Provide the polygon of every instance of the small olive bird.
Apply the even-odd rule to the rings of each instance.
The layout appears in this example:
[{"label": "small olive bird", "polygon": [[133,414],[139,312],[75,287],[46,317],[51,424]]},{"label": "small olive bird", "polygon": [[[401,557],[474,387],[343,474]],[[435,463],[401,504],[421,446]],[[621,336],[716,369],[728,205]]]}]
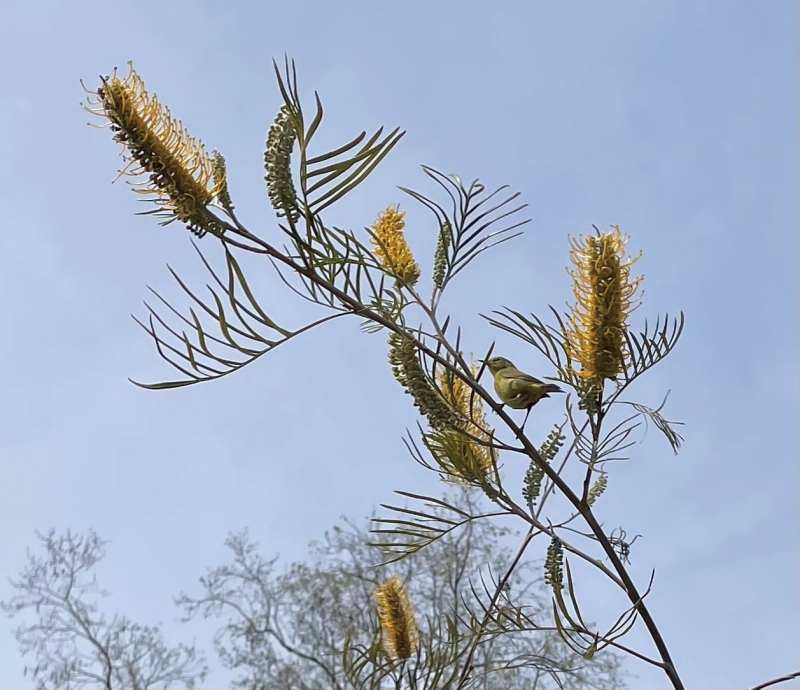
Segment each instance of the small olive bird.
[{"label": "small olive bird", "polygon": [[502,403],[514,409],[527,409],[526,415],[521,428],[523,430],[531,409],[540,399],[549,397],[549,393],[563,392],[559,386],[551,383],[546,383],[517,369],[510,360],[500,357],[493,357],[485,362],[493,377],[495,390]]}]

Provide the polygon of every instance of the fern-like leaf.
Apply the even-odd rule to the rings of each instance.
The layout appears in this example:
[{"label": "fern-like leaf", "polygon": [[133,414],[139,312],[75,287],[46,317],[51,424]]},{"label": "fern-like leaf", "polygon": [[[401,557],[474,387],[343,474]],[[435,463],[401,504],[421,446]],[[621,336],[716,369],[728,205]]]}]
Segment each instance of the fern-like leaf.
[{"label": "fern-like leaf", "polygon": [[[178,284],[197,306],[182,313],[156,291],[150,288],[163,307],[177,319],[177,325],[172,324],[153,306],[145,302],[150,315],[145,323],[134,315],[134,320],[152,337],[160,356],[183,375],[183,379],[149,384],[132,381],[135,385],[149,389],[164,389],[177,388],[223,377],[245,366],[280,344],[322,323],[342,315],[338,312],[313,322],[295,331],[284,329],[268,316],[256,299],[235,257],[225,248],[226,275],[224,280],[212,267],[195,243],[194,247],[213,279],[214,285],[207,285],[211,299],[202,299],[184,282],[172,268],[168,268]],[[197,312],[212,318],[212,325],[205,325]]]},{"label": "fern-like leaf", "polygon": [[512,208],[511,203],[519,196],[518,192],[506,197],[495,198],[508,187],[504,186],[484,196],[485,186],[476,180],[466,188],[458,176],[444,174],[427,166],[422,166],[423,172],[436,182],[450,198],[451,206],[449,210],[420,193],[404,187],[399,188],[432,211],[437,221],[437,228],[448,228],[441,239],[444,250],[444,272],[437,287],[439,291],[474,259],[485,250],[518,236],[522,233],[508,234],[513,230],[527,223],[530,219],[509,221],[497,230],[486,232],[492,225],[508,219],[528,205],[522,204]]},{"label": "fern-like leaf", "polygon": [[659,407],[654,409],[642,404],[636,403],[628,403],[645,418],[653,422],[657,429],[662,432],[667,439],[674,453],[677,455],[680,446],[683,441],[683,437],[674,430],[673,426],[683,425],[682,422],[669,421],[661,415],[661,411],[665,405],[668,395],[664,399]]},{"label": "fern-like leaf", "polygon": [[682,333],[684,325],[684,315],[682,311],[679,317],[674,319],[670,322],[669,316],[665,315],[663,322],[659,316],[651,330],[646,321],[644,331],[637,336],[629,331],[625,333],[626,344],[630,355],[630,363],[624,372],[626,385],[667,356],[675,346]]},{"label": "fern-like leaf", "polygon": [[[432,543],[443,536],[473,520],[493,516],[494,514],[471,515],[441,499],[397,490],[396,494],[423,502],[425,506],[439,510],[444,509],[444,513],[438,515],[433,512],[383,504],[382,508],[396,512],[399,517],[389,518],[377,518],[372,521],[382,527],[371,529],[372,534],[385,535],[385,540],[369,542],[369,545],[378,548],[391,557],[380,565],[392,563],[400,560]],[[447,512],[453,517],[446,517]]]}]

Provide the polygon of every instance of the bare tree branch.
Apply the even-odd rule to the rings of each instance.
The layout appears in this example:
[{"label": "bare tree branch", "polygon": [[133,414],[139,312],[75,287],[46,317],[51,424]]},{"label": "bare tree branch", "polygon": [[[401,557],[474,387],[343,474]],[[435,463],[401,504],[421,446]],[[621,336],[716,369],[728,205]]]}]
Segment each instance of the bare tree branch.
[{"label": "bare tree branch", "polygon": [[14,630],[22,655],[33,654],[37,663],[25,673],[34,679],[38,690],[69,690],[89,684],[105,690],[146,690],[178,684],[192,689],[205,678],[208,671],[193,645],[168,648],[157,626],[142,626],[125,617],[116,615],[109,621],[104,614],[98,614],[98,603],[85,601],[85,596],[95,594],[105,598],[109,594],[98,588],[95,574],[89,580],[88,573],[105,555],[104,542],[91,529],[87,536],[72,535],[69,530],[61,536],[51,529],[47,535],[36,533],[46,553],[45,558],[28,553],[28,563],[17,580],[11,580],[11,585],[20,592],[7,602],[0,602],[0,608],[11,617],[33,610],[38,620],[31,624],[22,624]]}]

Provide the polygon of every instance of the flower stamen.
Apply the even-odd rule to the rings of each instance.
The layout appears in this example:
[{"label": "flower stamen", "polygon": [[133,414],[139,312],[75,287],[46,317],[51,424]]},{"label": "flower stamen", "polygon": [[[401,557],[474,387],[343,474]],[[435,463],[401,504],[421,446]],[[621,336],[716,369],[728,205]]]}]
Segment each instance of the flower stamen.
[{"label": "flower stamen", "polygon": [[573,279],[573,291],[576,301],[570,308],[570,314],[566,327],[566,343],[569,354],[582,368],[575,373],[582,378],[591,381],[594,386],[601,387],[604,380],[614,380],[616,375],[624,371],[630,358],[625,337],[628,315],[641,303],[635,293],[643,277],[631,278],[630,267],[640,258],[641,254],[625,260],[625,247],[628,237],[621,234],[618,226],[611,226],[611,231],[602,233],[595,227],[597,235],[569,239],[571,245],[570,258],[575,268],[569,272]]},{"label": "flower stamen", "polygon": [[147,176],[147,180],[130,183],[137,193],[150,196],[158,208],[152,212],[164,218],[162,226],[177,220],[184,223],[191,232],[202,238],[206,231],[221,237],[225,227],[206,208],[214,200],[213,164],[202,143],[191,137],[180,121],[172,116],[169,109],[159,102],[155,94],[149,95],[141,78],[129,62],[129,73],[123,80],[118,77],[116,67],[111,77],[101,78],[102,83],[86,110],[107,120],[114,135],[113,139],[124,147],[121,154],[126,163],[119,174],[134,177]]},{"label": "flower stamen", "polygon": [[418,635],[413,606],[411,604],[404,584],[396,575],[379,584],[374,594],[378,609],[378,615],[382,631],[382,640],[385,651],[392,659],[408,659],[418,646]]},{"label": "flower stamen", "polygon": [[374,252],[384,270],[400,284],[410,286],[415,284],[421,275],[420,269],[411,252],[403,233],[405,211],[399,211],[395,206],[389,205],[379,216],[372,226],[375,235],[371,237],[374,248]]}]

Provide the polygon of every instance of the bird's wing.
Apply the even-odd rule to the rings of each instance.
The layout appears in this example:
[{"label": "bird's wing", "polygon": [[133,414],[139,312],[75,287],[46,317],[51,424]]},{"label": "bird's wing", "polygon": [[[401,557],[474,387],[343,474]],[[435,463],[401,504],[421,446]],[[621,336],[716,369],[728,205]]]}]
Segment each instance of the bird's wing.
[{"label": "bird's wing", "polygon": [[540,385],[544,385],[544,382],[536,378],[516,369],[507,369],[503,371],[503,377],[512,380],[512,386],[515,381],[523,381]]}]

